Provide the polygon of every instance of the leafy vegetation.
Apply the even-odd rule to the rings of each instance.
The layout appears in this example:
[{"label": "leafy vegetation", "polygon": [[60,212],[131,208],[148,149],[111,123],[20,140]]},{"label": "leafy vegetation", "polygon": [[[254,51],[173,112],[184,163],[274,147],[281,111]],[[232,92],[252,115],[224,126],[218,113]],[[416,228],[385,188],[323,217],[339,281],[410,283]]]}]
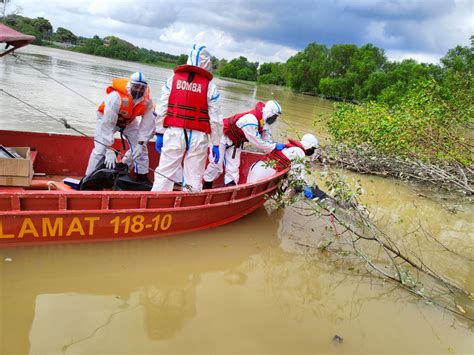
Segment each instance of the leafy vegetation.
[{"label": "leafy vegetation", "polygon": [[52,36],[52,40],[58,42],[74,44],[76,44],[78,40],[78,37],[73,33],[69,30],[62,27],[58,27],[56,31]]},{"label": "leafy vegetation", "polygon": [[171,67],[176,65],[179,57],[165,53],[137,47],[126,41],[114,36],[109,36],[102,39],[97,36],[90,39],[80,39],[76,46],[70,48],[74,51],[106,57],[151,64],[167,64]]},{"label": "leafy vegetation", "polygon": [[473,90],[474,52],[472,43],[470,47],[455,47],[441,61],[444,66],[421,66],[411,61],[404,61],[385,76],[395,78],[411,73],[411,82],[398,81],[380,91],[377,101],[370,101],[363,105],[339,104],[329,123],[330,132],[336,142],[346,144],[352,147],[366,145],[381,153],[432,161],[446,161],[460,164],[464,166],[472,166],[472,129],[474,114]]},{"label": "leafy vegetation", "polygon": [[282,85],[287,85],[287,77],[288,75],[287,70],[287,66],[283,63],[263,63],[260,67],[258,71],[258,82],[265,84]]},{"label": "leafy vegetation", "polygon": [[219,70],[219,74],[224,77],[228,77],[237,79],[241,80],[256,81],[257,79],[257,74],[258,62],[253,63],[248,61],[248,59],[242,56],[238,58],[234,59],[227,63],[224,63]]}]

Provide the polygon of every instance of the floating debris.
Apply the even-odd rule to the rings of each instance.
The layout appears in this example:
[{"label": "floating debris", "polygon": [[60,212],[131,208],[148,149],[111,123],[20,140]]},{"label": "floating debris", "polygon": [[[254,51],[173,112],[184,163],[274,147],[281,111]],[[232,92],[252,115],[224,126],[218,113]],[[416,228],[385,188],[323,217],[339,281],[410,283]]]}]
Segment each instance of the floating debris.
[{"label": "floating debris", "polygon": [[343,338],[337,335],[333,335],[335,336],[332,338],[333,343],[337,345],[342,344],[343,342]]},{"label": "floating debris", "polygon": [[7,257],[3,260],[6,262],[11,262],[14,260],[12,258],[8,257]]}]

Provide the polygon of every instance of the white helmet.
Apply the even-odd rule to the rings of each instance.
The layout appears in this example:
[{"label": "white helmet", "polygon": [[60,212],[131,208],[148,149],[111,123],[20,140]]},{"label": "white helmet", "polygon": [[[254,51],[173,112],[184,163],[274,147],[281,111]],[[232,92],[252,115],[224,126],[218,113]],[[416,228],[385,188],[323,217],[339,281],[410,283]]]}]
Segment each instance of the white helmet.
[{"label": "white helmet", "polygon": [[264,119],[266,123],[270,124],[274,123],[277,118],[281,115],[281,107],[277,101],[275,100],[271,100],[266,102],[264,107],[262,111],[263,115],[263,119]]},{"label": "white helmet", "polygon": [[147,81],[142,73],[143,72],[136,72],[131,75],[129,80],[127,84],[127,90],[131,97],[132,96],[133,100],[137,100],[143,97],[148,86],[148,82]]},{"label": "white helmet", "polygon": [[319,142],[317,138],[314,135],[310,134],[305,134],[300,141],[303,146],[305,149],[305,150],[313,148],[315,149],[319,147]]},{"label": "white helmet", "polygon": [[212,60],[211,62],[212,57],[210,53],[207,49],[206,46],[202,45],[194,44],[190,53],[188,57],[187,64],[200,67],[210,72],[212,68]]}]

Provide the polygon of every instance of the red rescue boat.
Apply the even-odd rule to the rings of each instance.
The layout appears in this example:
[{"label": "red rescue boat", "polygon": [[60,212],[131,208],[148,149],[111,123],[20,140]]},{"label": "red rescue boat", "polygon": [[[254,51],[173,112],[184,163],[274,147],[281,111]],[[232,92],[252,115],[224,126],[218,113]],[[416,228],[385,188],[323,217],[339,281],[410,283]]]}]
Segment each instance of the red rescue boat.
[{"label": "red rescue boat", "polygon": [[[0,130],[0,144],[12,147],[29,147],[33,150],[32,158],[35,172],[47,174],[39,179],[34,177],[32,186],[41,190],[30,190],[19,187],[0,187],[0,247],[24,245],[125,240],[157,237],[212,228],[234,221],[262,206],[268,196],[272,194],[287,171],[283,171],[271,177],[252,184],[241,183],[236,186],[209,190],[197,193],[188,193],[179,191],[166,193],[127,191],[78,191],[70,189],[60,182],[66,177],[80,177],[84,173],[90,153],[93,147],[93,140],[87,137],[56,134],[23,132]],[[261,154],[243,151],[240,182],[246,181],[248,169],[257,160],[262,158]],[[149,142],[150,166],[155,167],[158,161],[158,156],[152,143]],[[120,150],[121,142],[117,139],[113,147]]]}]

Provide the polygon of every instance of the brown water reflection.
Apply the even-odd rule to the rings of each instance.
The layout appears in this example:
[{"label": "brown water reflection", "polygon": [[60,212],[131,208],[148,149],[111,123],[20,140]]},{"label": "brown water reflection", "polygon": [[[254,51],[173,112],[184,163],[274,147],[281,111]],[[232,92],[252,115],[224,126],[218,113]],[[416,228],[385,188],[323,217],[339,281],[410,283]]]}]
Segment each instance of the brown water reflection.
[{"label": "brown water reflection", "polygon": [[[327,221],[303,218],[295,207],[269,215],[264,208],[229,225],[207,231],[151,240],[85,245],[71,245],[0,249],[0,354],[83,354],[234,353],[473,353],[472,331],[467,324],[435,308],[416,301],[406,294],[349,270],[350,264],[336,264],[303,244],[316,245],[325,236]],[[462,204],[457,214],[448,213],[442,204],[454,205],[459,201],[423,198],[417,195],[419,188],[391,180],[347,174],[352,178],[360,180],[367,193],[364,198],[373,208],[382,223],[392,231],[408,230],[421,220],[451,248],[473,256],[473,205]],[[23,56],[94,101],[100,101],[105,86],[112,76],[127,74],[140,68],[147,74],[155,94],[171,71],[162,69],[44,48],[26,48]],[[283,108],[283,120],[277,124],[275,137],[280,140],[286,130],[298,134],[313,129],[319,136],[324,135],[324,125],[311,126],[315,118],[327,116],[333,110],[330,102],[289,92],[280,88],[229,83],[218,79],[225,114],[246,109],[258,99],[278,98]],[[14,65],[10,58],[0,62],[0,80],[2,86],[56,116],[65,117],[89,133],[93,133],[95,108],[23,65]],[[0,95],[0,127],[9,129],[60,132],[64,129]],[[452,278],[470,289],[474,289],[472,263],[443,255],[427,248],[423,253]],[[336,334],[343,338],[342,345],[331,342]]]}]

